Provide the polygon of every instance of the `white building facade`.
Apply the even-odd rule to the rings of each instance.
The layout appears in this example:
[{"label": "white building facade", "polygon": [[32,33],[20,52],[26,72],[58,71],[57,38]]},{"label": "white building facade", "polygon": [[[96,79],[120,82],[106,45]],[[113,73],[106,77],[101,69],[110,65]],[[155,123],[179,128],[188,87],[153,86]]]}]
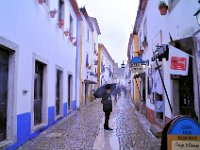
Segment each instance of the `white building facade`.
[{"label": "white building facade", "polygon": [[1,13],[0,16],[3,21],[0,22],[0,53],[1,77],[0,81],[1,89],[0,93],[2,98],[1,97],[0,103],[5,105],[0,105],[0,121],[1,125],[0,134],[0,147],[7,147],[7,149],[15,149],[28,140],[38,135],[39,133],[58,121],[68,114],[72,110],[76,109],[79,103],[77,96],[77,81],[76,79],[78,71],[78,58],[77,56],[79,47],[77,47],[79,40],[77,37],[79,36],[79,21],[81,20],[81,16],[77,4],[75,0],[60,0],[56,1],[52,0],[15,1],[7,0],[1,1],[0,9]]},{"label": "white building facade", "polygon": [[[144,74],[140,75],[140,80],[145,83],[140,86],[140,90],[143,85],[145,86],[144,90],[145,94],[146,108],[146,114],[151,123],[162,127],[170,120],[177,115],[188,115],[193,117],[198,120],[200,116],[199,109],[199,97],[198,84],[196,81],[198,80],[197,67],[198,64],[195,59],[197,52],[193,39],[199,27],[197,23],[196,19],[193,15],[198,8],[198,3],[195,1],[179,0],[175,1],[171,0],[165,0],[169,8],[167,13],[165,16],[161,16],[158,7],[159,0],[145,0],[140,2],[140,4],[134,30],[138,37],[138,50],[142,52],[142,60],[149,60],[150,64],[145,70]],[[161,73],[161,77],[160,77],[155,59],[153,52],[157,50],[157,45],[164,45],[162,44],[170,45],[175,47],[192,56],[189,61],[189,72],[187,76],[174,76],[169,73],[170,63],[167,57],[168,55],[164,57],[155,57],[158,61],[159,69]],[[160,85],[163,88],[158,92],[153,89],[154,84]],[[162,77],[166,88],[166,93],[161,81]],[[143,40],[149,44],[144,47],[143,45]],[[168,101],[167,94],[169,98],[169,103]],[[171,104],[172,110],[170,108]],[[157,74],[157,77],[154,75]]]},{"label": "white building facade", "polygon": [[103,44],[99,44],[98,60],[98,64],[99,68],[98,66],[100,72],[99,75],[99,81],[100,85],[108,84],[113,83],[114,83],[113,72],[114,72],[115,64],[114,60],[113,60],[105,46]]},{"label": "white building facade", "polygon": [[100,34],[100,30],[96,18],[91,17],[89,16],[85,7],[81,8],[80,9],[83,20],[81,23],[81,53],[80,57],[81,61],[80,66],[81,66],[80,71],[81,69],[80,76],[80,84],[81,88],[80,89],[80,93],[81,105],[83,105],[92,100],[93,100],[93,96],[92,98],[93,93],[96,89],[97,85],[97,51],[98,41],[98,37]]}]

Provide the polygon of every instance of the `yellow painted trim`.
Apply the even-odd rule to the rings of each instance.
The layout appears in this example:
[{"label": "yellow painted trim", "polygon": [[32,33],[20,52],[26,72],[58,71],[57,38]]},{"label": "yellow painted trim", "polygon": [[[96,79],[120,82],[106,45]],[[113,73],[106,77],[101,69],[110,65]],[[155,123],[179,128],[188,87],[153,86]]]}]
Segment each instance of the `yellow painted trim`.
[{"label": "yellow painted trim", "polygon": [[97,80],[98,84],[98,88],[100,85],[100,81],[101,67],[101,51],[102,45],[98,44],[98,59],[97,70],[98,80],[97,78],[98,82]]},{"label": "yellow painted trim", "polygon": [[[140,103],[139,102],[139,91],[138,87],[139,86],[140,89],[139,80],[140,79],[136,79],[135,81],[134,79],[134,99],[136,104]],[[137,57],[138,55],[139,50],[138,39],[138,35],[134,35],[134,53],[135,51],[134,56]],[[137,87],[136,80],[138,84],[139,85],[138,86]]]},{"label": "yellow painted trim", "polygon": [[83,54],[82,56],[83,44],[83,22],[79,23],[81,24],[80,27],[80,35],[81,33],[80,38],[80,57],[79,55],[80,59],[79,70],[80,70],[79,75],[80,86],[79,90],[79,94],[80,106],[84,105],[83,104],[82,94],[83,90],[82,87],[82,58]]}]

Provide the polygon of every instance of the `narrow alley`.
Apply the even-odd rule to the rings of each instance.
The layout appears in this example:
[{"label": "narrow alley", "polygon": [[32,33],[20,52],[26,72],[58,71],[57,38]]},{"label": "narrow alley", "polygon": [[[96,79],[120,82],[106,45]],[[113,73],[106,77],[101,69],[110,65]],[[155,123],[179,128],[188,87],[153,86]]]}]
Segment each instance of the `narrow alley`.
[{"label": "narrow alley", "polygon": [[126,150],[130,149],[137,150],[159,150],[159,140],[152,135],[149,131],[149,127],[143,116],[135,111],[134,107],[131,101],[123,96],[118,100],[117,104],[112,104],[114,105],[114,109],[111,116],[110,123],[111,127],[115,130],[111,131],[106,131],[103,129],[104,115],[102,110],[102,106],[101,101],[97,100],[84,107],[79,110],[72,112],[69,116],[47,130],[43,132],[37,137],[29,141],[21,147],[18,150],[82,150],[80,149],[90,150],[94,149],[95,150]]},{"label": "narrow alley", "polygon": [[200,0],[1,0],[0,7],[0,125],[0,150],[200,150]]}]

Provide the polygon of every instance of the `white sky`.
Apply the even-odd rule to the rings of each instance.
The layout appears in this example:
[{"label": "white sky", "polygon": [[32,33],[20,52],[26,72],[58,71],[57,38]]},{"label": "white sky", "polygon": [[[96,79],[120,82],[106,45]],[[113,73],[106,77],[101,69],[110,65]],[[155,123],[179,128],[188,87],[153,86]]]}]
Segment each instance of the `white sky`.
[{"label": "white sky", "polygon": [[122,60],[127,60],[127,49],[129,37],[130,33],[134,30],[132,28],[134,25],[136,16],[139,2],[139,0],[77,0],[79,7],[86,6],[87,11],[90,16],[93,17],[97,18],[100,28],[102,34],[101,34],[99,38],[99,42],[104,44],[115,61],[121,64]]}]

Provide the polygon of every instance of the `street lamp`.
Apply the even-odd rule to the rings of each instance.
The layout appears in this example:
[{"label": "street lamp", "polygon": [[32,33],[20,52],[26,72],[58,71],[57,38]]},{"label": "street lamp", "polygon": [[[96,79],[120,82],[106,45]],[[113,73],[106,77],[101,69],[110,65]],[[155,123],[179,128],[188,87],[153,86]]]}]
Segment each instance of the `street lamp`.
[{"label": "street lamp", "polygon": [[[196,16],[197,21],[200,26],[200,7],[194,15],[195,16]],[[200,4],[200,0],[198,0],[199,5]]]}]

